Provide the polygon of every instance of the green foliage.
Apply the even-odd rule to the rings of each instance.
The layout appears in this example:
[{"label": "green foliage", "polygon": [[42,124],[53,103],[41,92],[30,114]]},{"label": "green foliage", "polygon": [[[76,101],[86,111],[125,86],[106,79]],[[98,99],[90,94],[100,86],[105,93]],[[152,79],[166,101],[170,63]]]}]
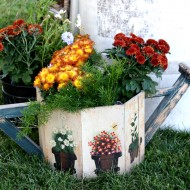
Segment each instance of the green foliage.
[{"label": "green foliage", "polygon": [[[21,34],[14,36],[6,36],[3,41],[4,50],[0,54],[0,67],[5,77],[6,75],[11,78],[12,83],[22,85],[30,85],[34,82],[34,78],[41,69],[49,64],[53,54],[56,50],[61,49],[64,45],[61,39],[61,34],[64,32],[69,30],[69,22],[63,14],[61,19],[54,18],[53,14],[49,13],[49,8],[55,2],[51,0],[36,0],[25,3],[29,6],[27,8],[27,12],[22,12],[18,15],[23,17],[27,23],[37,23],[41,25],[43,30],[42,34],[37,36],[28,34],[24,29]],[[8,25],[12,24],[16,19],[12,17],[8,20],[12,22],[6,24]],[[20,4],[18,1],[14,1],[14,6],[18,8]],[[0,7],[5,5],[3,3]]]},{"label": "green foliage", "polygon": [[121,87],[122,89],[120,95],[122,97],[121,99],[131,98],[138,93],[143,90],[146,94],[148,96],[156,93],[156,87],[158,84],[148,75],[153,74],[160,79],[164,71],[168,66],[168,61],[166,55],[169,52],[170,48],[166,41],[162,40],[158,40],[158,43],[156,40],[150,39],[146,42],[140,37],[130,33],[130,37],[129,37],[122,33],[120,33],[115,35],[114,39],[113,48],[107,49],[104,51],[109,59],[114,60],[121,60],[125,63],[123,69],[123,74],[121,77]]},{"label": "green foliage", "polygon": [[81,190],[97,189],[101,190],[106,189],[121,190],[119,189],[142,190],[171,190],[175,189],[188,190],[190,186],[190,164],[189,160],[190,140],[190,132],[177,132],[169,129],[158,131],[150,143],[146,148],[144,161],[139,165],[132,169],[131,174],[124,174],[120,175],[111,173],[104,173],[93,179],[84,179],[80,180],[73,176],[66,173],[56,171],[51,168],[49,164],[42,159],[27,154],[18,146],[12,141],[0,132],[0,177],[1,181],[0,185],[0,189],[17,189],[21,190],[28,189],[35,189],[45,190],[49,189]]}]

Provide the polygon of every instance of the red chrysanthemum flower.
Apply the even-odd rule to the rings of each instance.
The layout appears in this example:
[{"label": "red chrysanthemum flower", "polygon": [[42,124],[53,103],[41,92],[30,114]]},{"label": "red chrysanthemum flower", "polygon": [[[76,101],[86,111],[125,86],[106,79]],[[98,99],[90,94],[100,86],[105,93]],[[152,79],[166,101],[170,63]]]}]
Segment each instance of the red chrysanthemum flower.
[{"label": "red chrysanthemum flower", "polygon": [[137,50],[135,47],[131,47],[127,50],[126,51],[126,55],[130,55],[128,56],[134,55],[139,52]]},{"label": "red chrysanthemum flower", "polygon": [[113,44],[113,46],[117,46],[124,47],[126,46],[126,44],[124,40],[115,40]]},{"label": "red chrysanthemum flower", "polygon": [[132,36],[131,41],[141,44],[144,44],[144,39],[140,37],[135,35],[136,34],[130,33],[131,38]]},{"label": "red chrysanthemum flower", "polygon": [[168,60],[166,56],[164,55],[166,54],[162,54],[158,55],[158,58],[160,66],[164,68],[168,68],[166,67],[168,64]]},{"label": "red chrysanthemum flower", "polygon": [[119,33],[115,35],[114,39],[117,40],[122,40],[126,37],[125,34],[121,33]]},{"label": "red chrysanthemum flower", "polygon": [[150,62],[154,67],[158,66],[159,65],[158,54],[154,54],[151,59]]},{"label": "red chrysanthemum flower", "polygon": [[145,44],[148,45],[149,45],[156,48],[158,47],[158,42],[156,40],[152,39],[148,39]]},{"label": "red chrysanthemum flower", "polygon": [[144,56],[142,54],[138,54],[136,57],[137,62],[142,65],[143,64],[144,64],[146,60]]},{"label": "red chrysanthemum flower", "polygon": [[28,26],[28,33],[32,35],[33,34],[41,34],[42,32],[42,27],[38,24],[31,24],[29,25]]},{"label": "red chrysanthemum flower", "polygon": [[168,53],[170,49],[170,46],[169,45],[165,40],[161,39],[157,41],[159,42],[158,43],[160,51],[162,51],[164,53]]},{"label": "red chrysanthemum flower", "polygon": [[136,53],[139,52],[140,52],[140,48],[136,43],[135,45],[134,43],[129,46],[132,47],[136,49]]},{"label": "red chrysanthemum flower", "polygon": [[154,55],[154,53],[155,53],[153,48],[150,46],[146,46],[142,48],[142,51],[145,55],[150,56]]},{"label": "red chrysanthemum flower", "polygon": [[4,50],[4,47],[1,41],[0,46],[0,52]]}]

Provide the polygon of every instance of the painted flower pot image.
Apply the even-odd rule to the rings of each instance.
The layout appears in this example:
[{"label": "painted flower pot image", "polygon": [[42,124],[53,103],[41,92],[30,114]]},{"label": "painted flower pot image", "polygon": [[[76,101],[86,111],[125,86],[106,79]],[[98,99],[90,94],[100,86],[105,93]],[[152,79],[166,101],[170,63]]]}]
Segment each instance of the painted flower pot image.
[{"label": "painted flower pot image", "polygon": [[53,149],[52,150],[53,155],[54,153],[56,163],[54,165],[56,169],[62,171],[66,172],[70,172],[72,174],[76,173],[76,171],[74,167],[75,163],[75,160],[77,160],[77,158],[75,154],[66,153],[62,152],[58,152]]},{"label": "painted flower pot image", "polygon": [[108,155],[94,155],[90,157],[95,161],[95,164],[96,168],[95,172],[97,175],[101,173],[102,172],[106,172],[110,171],[117,172],[121,169],[118,166],[118,160],[120,156],[121,158],[122,154],[120,151],[119,153],[115,153]]}]

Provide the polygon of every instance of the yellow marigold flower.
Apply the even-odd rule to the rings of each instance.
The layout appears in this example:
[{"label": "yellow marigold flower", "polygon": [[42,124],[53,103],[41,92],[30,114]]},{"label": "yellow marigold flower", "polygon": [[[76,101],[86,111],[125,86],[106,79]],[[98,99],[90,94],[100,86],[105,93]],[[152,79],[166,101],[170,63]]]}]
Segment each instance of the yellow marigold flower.
[{"label": "yellow marigold flower", "polygon": [[79,67],[83,65],[84,63],[84,61],[82,60],[78,60],[78,62],[76,64],[77,67]]},{"label": "yellow marigold flower", "polygon": [[66,72],[70,75],[69,76],[72,80],[77,77],[78,73],[74,70],[71,70]]},{"label": "yellow marigold flower", "polygon": [[76,88],[81,89],[82,87],[82,82],[81,81],[82,77],[77,77],[76,81],[75,79],[73,83]]},{"label": "yellow marigold flower", "polygon": [[69,60],[72,62],[76,62],[78,60],[78,56],[74,54],[70,56],[69,55]]},{"label": "yellow marigold flower", "polygon": [[57,89],[59,90],[67,85],[67,83],[63,82],[61,83],[59,83]]},{"label": "yellow marigold flower", "polygon": [[78,49],[76,52],[76,54],[80,55],[80,56],[84,54],[83,50],[82,49]]},{"label": "yellow marigold flower", "polygon": [[50,72],[46,77],[46,82],[52,84],[53,84],[55,80],[55,75],[51,74]]},{"label": "yellow marigold flower", "polygon": [[86,47],[85,45],[84,51],[87,53],[92,53],[92,49],[93,50],[91,46],[87,45]]},{"label": "yellow marigold flower", "polygon": [[39,77],[37,76],[36,76],[34,81],[34,85],[33,83],[34,87],[36,87],[40,88],[41,86],[41,81]]},{"label": "yellow marigold flower", "polygon": [[44,89],[42,90],[46,90],[46,91],[50,89],[51,87],[52,86],[48,83],[44,83],[42,88]]},{"label": "yellow marigold flower", "polygon": [[77,42],[76,42],[72,44],[72,48],[74,49],[78,49],[79,48],[79,44],[78,46]]},{"label": "yellow marigold flower", "polygon": [[59,68],[57,65],[53,65],[49,67],[49,71],[52,72],[58,72]]},{"label": "yellow marigold flower", "polygon": [[68,64],[69,62],[69,56],[67,55],[63,57],[63,60],[65,64]]},{"label": "yellow marigold flower", "polygon": [[57,81],[58,83],[65,82],[69,80],[69,74],[68,76],[67,72],[59,72],[58,74]]},{"label": "yellow marigold flower", "polygon": [[39,74],[41,75],[39,76],[45,77],[49,72],[48,68],[42,68],[42,69]]}]

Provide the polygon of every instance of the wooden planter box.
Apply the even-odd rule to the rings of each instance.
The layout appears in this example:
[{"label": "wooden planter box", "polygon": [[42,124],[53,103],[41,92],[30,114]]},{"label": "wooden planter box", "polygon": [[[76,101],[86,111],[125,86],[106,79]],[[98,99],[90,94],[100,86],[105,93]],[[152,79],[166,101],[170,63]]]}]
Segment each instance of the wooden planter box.
[{"label": "wooden planter box", "polygon": [[[91,146],[88,146],[88,142],[93,140],[93,137],[100,133],[102,131],[113,132],[117,135],[121,142],[122,154],[118,159],[118,166],[120,170],[117,172],[120,173],[129,172],[134,165],[139,164],[143,160],[144,156],[145,147],[144,124],[144,93],[143,91],[122,105],[118,105],[99,107],[87,109],[81,111],[77,113],[71,113],[65,112],[58,110],[53,111],[46,125],[39,128],[40,145],[43,151],[46,160],[50,162],[53,166],[55,162],[55,158],[52,152],[52,147],[50,146],[50,142],[52,139],[53,131],[57,128],[68,127],[73,133],[74,140],[77,144],[75,152],[77,159],[75,162],[76,175],[80,178],[85,177],[92,177],[96,176],[95,172],[96,168],[95,163],[90,154],[91,150]],[[132,134],[136,134],[137,138],[132,140]]]}]

